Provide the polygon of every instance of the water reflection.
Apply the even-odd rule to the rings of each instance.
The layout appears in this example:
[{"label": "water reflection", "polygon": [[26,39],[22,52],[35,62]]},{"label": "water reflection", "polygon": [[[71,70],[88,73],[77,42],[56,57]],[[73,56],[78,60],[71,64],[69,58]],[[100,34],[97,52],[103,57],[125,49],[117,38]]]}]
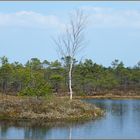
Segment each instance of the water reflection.
[{"label": "water reflection", "polygon": [[3,125],[0,126],[1,137],[5,138],[7,134],[8,128],[10,127]]},{"label": "water reflection", "polygon": [[68,128],[68,135],[67,133],[68,137],[66,135],[67,138],[65,139],[71,140],[72,138],[72,127],[71,124]]},{"label": "water reflection", "polygon": [[47,128],[40,128],[32,127],[34,128],[25,127],[24,130],[24,139],[45,139],[46,135],[46,134],[48,130]]},{"label": "water reflection", "polygon": [[2,122],[0,124],[0,138],[27,139],[70,139],[68,140],[80,138],[82,139],[111,138],[126,138],[124,139],[130,138],[134,139],[135,138],[140,138],[140,101],[138,100],[110,100],[108,99],[98,100],[89,99],[84,101],[88,102],[93,103],[97,106],[102,108],[106,110],[106,115],[102,118],[82,123],[77,123],[61,124],[61,123],[53,125],[52,124],[45,127],[30,126],[29,124],[24,122],[20,124],[19,123],[15,124],[6,123]]}]

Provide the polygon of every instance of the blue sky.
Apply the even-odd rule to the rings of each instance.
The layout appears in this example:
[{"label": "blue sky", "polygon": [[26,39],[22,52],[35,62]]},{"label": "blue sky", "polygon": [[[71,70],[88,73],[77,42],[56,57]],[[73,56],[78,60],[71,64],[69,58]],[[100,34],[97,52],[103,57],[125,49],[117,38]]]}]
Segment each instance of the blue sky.
[{"label": "blue sky", "polygon": [[116,59],[122,60],[126,66],[134,66],[140,59],[140,2],[101,2],[103,1],[95,2],[71,2],[66,1],[64,2],[29,2],[23,1],[25,2],[0,2],[0,56],[4,55],[8,57],[11,62],[18,61],[24,63],[29,59],[33,57],[37,57],[42,60],[46,59],[51,61],[55,60],[59,58],[56,52],[54,44],[51,38],[52,36],[56,37],[58,33],[62,32],[64,25],[68,22],[69,18],[69,14],[73,9],[79,8],[83,9],[85,13],[89,15],[89,21],[86,32],[85,36],[88,43],[86,44],[85,48],[77,57],[77,59],[85,58],[91,59],[95,62],[102,65],[106,66],[110,66],[112,61]]}]

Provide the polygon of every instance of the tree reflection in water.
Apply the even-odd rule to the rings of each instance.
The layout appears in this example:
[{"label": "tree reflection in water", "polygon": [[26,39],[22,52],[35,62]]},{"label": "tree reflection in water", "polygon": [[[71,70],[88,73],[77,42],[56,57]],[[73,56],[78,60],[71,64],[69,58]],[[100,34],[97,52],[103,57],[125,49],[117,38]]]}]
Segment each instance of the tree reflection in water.
[{"label": "tree reflection in water", "polygon": [[5,125],[0,125],[0,133],[1,137],[0,135],[1,138],[6,138],[9,127]]},{"label": "tree reflection in water", "polygon": [[24,139],[45,139],[46,135],[46,134],[49,129],[45,128],[29,127],[25,127],[24,130]]}]

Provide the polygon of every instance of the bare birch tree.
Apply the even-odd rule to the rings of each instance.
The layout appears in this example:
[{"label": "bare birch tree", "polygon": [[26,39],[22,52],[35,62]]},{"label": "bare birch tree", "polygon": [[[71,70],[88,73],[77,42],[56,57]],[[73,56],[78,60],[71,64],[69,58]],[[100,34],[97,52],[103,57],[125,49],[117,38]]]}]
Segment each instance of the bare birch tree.
[{"label": "bare birch tree", "polygon": [[87,17],[83,12],[82,10],[76,10],[71,14],[69,23],[66,27],[64,34],[60,35],[57,39],[54,39],[54,41],[58,49],[58,51],[61,55],[63,57],[68,57],[70,58],[69,69],[69,75],[68,73],[69,81],[69,89],[70,99],[72,99],[73,92],[72,87],[72,76],[73,62],[75,57],[80,51],[84,46],[84,32],[86,25],[87,21]]}]

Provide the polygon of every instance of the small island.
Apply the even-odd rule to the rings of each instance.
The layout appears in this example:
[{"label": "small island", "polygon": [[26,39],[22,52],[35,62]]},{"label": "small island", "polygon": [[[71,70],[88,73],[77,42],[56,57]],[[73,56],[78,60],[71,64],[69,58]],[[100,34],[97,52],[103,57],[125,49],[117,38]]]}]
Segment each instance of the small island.
[{"label": "small island", "polygon": [[0,98],[0,120],[13,121],[11,122],[23,121],[27,121],[33,123],[37,125],[44,125],[45,123],[54,122],[69,122],[82,121],[89,120],[102,116],[104,113],[104,111],[91,104],[81,101],[77,99],[70,100],[67,97],[63,98],[55,97],[51,97],[48,99],[44,97],[40,98],[33,97],[9,96],[1,95]]}]

